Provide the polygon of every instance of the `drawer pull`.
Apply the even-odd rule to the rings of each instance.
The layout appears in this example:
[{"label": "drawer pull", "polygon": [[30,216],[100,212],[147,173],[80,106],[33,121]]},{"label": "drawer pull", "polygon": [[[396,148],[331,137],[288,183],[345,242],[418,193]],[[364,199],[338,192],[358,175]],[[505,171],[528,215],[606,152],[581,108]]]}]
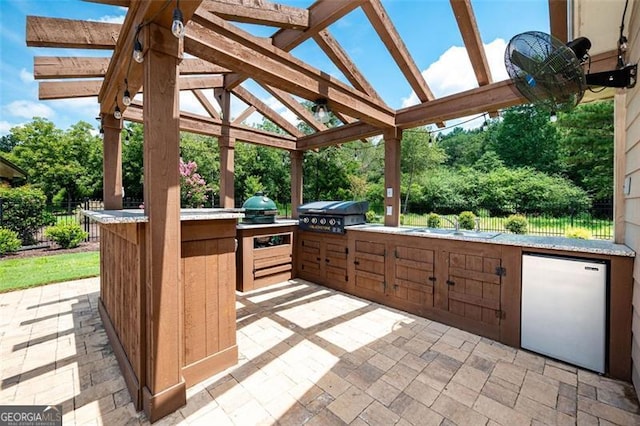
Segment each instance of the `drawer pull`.
[{"label": "drawer pull", "polygon": [[455,282],[451,281],[452,280],[447,280],[446,283],[447,285],[451,286],[455,285]]},{"label": "drawer pull", "polygon": [[354,265],[358,265],[361,263],[357,260],[354,260]]}]

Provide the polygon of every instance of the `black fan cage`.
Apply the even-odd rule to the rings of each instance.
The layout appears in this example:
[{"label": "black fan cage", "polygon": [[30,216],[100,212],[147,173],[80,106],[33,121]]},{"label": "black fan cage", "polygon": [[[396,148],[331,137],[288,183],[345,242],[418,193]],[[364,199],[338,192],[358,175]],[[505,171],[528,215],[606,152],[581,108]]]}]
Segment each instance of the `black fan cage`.
[{"label": "black fan cage", "polygon": [[505,51],[505,65],[509,75],[522,95],[531,102],[550,111],[568,111],[577,105],[583,97],[586,87],[586,82],[583,70],[580,62],[572,50],[551,35],[540,32],[526,32],[512,37]]}]

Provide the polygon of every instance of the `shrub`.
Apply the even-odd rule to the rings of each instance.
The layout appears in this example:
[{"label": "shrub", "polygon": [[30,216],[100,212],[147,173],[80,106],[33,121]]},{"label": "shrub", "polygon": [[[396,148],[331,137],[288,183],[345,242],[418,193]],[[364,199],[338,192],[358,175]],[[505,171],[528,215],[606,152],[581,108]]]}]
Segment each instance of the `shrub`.
[{"label": "shrub", "polygon": [[365,218],[366,216],[366,222],[372,223],[377,221],[377,217],[376,213],[372,210],[368,210],[366,213]]},{"label": "shrub", "polygon": [[527,234],[528,223],[527,219],[521,215],[510,215],[504,223],[504,226],[506,230],[511,232],[515,234]]},{"label": "shrub", "polygon": [[9,229],[0,227],[0,255],[2,255],[13,252],[17,251],[21,246],[21,242],[16,232]]},{"label": "shrub", "polygon": [[34,235],[41,227],[55,223],[55,218],[45,210],[46,204],[46,195],[40,190],[25,184],[25,186],[13,188],[4,188],[0,187],[0,199],[2,199],[2,218],[3,226],[17,233],[23,244],[28,245],[35,243]]},{"label": "shrub", "polygon": [[565,237],[571,238],[582,239],[593,239],[591,231],[585,228],[573,227],[569,227],[565,232]]},{"label": "shrub", "polygon": [[88,233],[83,230],[77,223],[70,223],[68,224],[60,224],[47,228],[45,232],[45,236],[50,239],[63,248],[73,248],[78,246],[80,242],[81,242],[88,237]]},{"label": "shrub", "polygon": [[441,224],[441,220],[439,215],[433,212],[428,214],[427,219],[427,227],[435,228],[439,228]]},{"label": "shrub", "polygon": [[400,224],[403,225],[405,224],[405,216],[404,214],[400,214]]},{"label": "shrub", "polygon": [[475,222],[476,216],[473,212],[469,211],[462,211],[458,216],[458,222],[461,229],[464,229],[471,230],[475,228]]}]

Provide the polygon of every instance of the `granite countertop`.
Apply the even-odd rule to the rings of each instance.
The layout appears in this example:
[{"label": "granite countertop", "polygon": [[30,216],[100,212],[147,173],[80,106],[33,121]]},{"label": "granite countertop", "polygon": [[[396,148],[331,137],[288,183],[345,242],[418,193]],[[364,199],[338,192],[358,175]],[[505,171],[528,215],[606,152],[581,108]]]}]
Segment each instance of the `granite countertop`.
[{"label": "granite countertop", "polygon": [[287,226],[298,225],[298,219],[276,219],[274,223],[257,224],[245,223],[238,223],[237,228],[241,230],[250,229],[256,229],[276,227],[283,226]]},{"label": "granite countertop", "polygon": [[347,230],[355,230],[396,234],[426,238],[433,238],[450,239],[474,242],[516,246],[527,248],[551,249],[576,252],[618,256],[635,257],[636,253],[626,245],[614,243],[608,240],[585,240],[561,237],[520,235],[507,233],[484,233],[490,238],[483,238],[460,235],[416,232],[413,228],[399,227],[393,227],[371,224],[349,226]]},{"label": "granite countertop", "polygon": [[[98,210],[94,211],[86,210],[81,210],[83,215],[99,223],[104,224],[139,223],[143,223],[148,222],[148,218],[141,209],[126,209],[124,210]],[[236,209],[211,208],[207,209],[181,209],[181,221],[202,220],[235,219],[244,217],[244,209]]]}]

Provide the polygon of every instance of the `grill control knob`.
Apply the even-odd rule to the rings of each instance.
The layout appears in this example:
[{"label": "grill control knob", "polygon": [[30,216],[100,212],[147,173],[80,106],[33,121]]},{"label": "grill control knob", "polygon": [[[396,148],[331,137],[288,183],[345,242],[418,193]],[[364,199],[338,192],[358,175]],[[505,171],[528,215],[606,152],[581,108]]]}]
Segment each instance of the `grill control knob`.
[{"label": "grill control knob", "polygon": [[318,220],[316,217],[313,217],[311,220],[312,224],[316,224]]},{"label": "grill control knob", "polygon": [[326,218],[320,218],[320,223],[321,225],[325,225],[326,223]]},{"label": "grill control knob", "polygon": [[304,223],[309,223],[309,219],[308,217],[304,217],[303,220]]},{"label": "grill control knob", "polygon": [[329,220],[329,224],[333,226],[334,224],[335,226],[336,220],[333,218],[332,218]]}]

